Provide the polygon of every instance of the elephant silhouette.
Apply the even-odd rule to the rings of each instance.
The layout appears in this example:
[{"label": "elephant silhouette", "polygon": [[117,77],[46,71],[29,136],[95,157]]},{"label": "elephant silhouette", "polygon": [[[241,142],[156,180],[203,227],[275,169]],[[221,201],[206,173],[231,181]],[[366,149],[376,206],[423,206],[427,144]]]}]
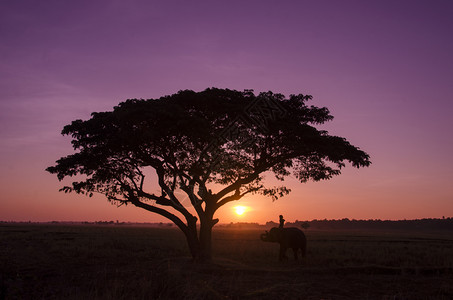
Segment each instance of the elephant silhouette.
[{"label": "elephant silhouette", "polygon": [[287,248],[292,248],[294,253],[294,259],[298,261],[298,250],[301,249],[303,258],[306,254],[307,241],[306,237],[302,230],[294,227],[282,228],[272,227],[269,232],[267,231],[260,236],[261,240],[265,242],[271,242],[280,244],[279,258],[280,261],[288,259],[286,255]]}]

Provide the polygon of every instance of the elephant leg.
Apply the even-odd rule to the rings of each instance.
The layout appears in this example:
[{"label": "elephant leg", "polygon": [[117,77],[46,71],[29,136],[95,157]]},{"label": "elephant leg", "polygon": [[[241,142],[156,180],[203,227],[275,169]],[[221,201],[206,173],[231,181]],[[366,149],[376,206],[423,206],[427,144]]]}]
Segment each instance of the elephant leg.
[{"label": "elephant leg", "polygon": [[286,247],[282,245],[280,245],[279,260],[282,261],[287,259],[286,254],[287,247]]}]

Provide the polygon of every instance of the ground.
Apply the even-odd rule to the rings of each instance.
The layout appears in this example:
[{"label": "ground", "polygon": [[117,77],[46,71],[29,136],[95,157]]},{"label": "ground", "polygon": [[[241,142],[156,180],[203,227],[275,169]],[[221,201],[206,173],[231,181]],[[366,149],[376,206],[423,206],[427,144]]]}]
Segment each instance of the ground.
[{"label": "ground", "polygon": [[213,236],[214,250],[214,261],[210,264],[196,264],[191,261],[183,235],[176,229],[129,226],[0,224],[0,299],[219,299],[453,299],[453,237],[450,232],[352,231],[306,231],[308,242],[307,258],[297,262],[292,260],[292,253],[288,251],[289,261],[278,263],[278,244],[260,242],[259,237],[263,230],[253,229],[216,229]]}]

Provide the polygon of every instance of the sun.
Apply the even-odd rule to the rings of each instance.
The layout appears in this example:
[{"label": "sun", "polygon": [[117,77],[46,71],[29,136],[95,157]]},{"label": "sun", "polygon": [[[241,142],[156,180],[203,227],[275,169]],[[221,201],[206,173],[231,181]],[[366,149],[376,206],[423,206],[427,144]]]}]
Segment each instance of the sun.
[{"label": "sun", "polygon": [[246,212],[247,208],[248,207],[242,206],[235,206],[234,209],[236,214],[238,215],[242,215]]}]

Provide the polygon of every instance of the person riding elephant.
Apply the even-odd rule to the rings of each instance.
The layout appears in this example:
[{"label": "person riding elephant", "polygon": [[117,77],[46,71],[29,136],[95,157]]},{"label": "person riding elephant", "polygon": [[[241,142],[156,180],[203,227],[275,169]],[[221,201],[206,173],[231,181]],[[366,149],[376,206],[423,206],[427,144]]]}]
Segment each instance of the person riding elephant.
[{"label": "person riding elephant", "polygon": [[306,253],[307,242],[305,234],[300,229],[293,227],[281,228],[274,227],[260,236],[261,240],[267,242],[280,243],[279,260],[281,261],[287,259],[286,252],[288,248],[292,248],[294,253],[294,259],[298,261],[298,250],[301,249],[302,257],[305,257]]},{"label": "person riding elephant", "polygon": [[279,217],[279,228],[283,228],[285,220],[281,214]]}]

